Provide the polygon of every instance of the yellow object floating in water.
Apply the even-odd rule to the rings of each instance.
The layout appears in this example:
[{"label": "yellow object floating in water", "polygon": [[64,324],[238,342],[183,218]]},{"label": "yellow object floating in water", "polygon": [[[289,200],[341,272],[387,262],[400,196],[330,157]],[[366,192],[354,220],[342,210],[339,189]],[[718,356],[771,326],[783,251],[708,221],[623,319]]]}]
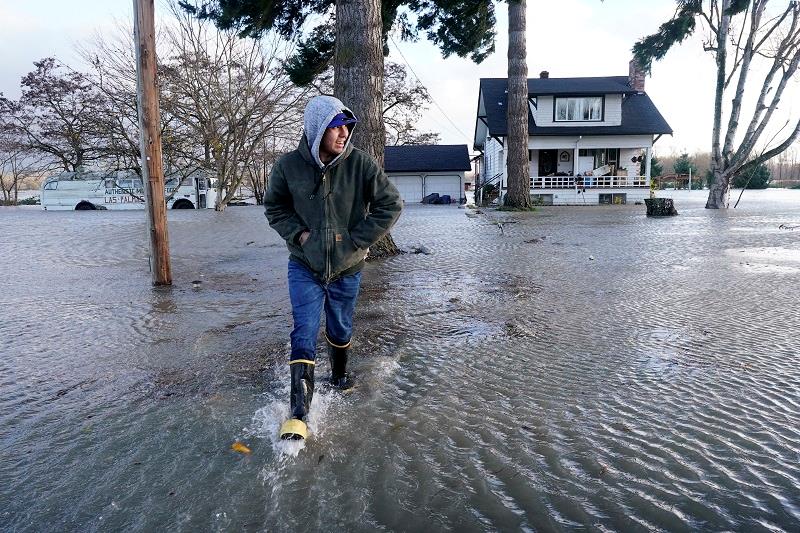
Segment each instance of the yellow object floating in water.
[{"label": "yellow object floating in water", "polygon": [[237,452],[245,454],[250,454],[252,450],[242,443],[237,441],[231,445],[231,449]]}]

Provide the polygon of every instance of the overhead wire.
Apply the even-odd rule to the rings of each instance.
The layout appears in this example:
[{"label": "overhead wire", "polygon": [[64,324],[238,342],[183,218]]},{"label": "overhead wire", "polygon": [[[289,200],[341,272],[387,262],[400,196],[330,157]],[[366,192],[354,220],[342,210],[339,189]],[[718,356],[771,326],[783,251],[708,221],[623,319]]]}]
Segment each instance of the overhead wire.
[{"label": "overhead wire", "polygon": [[428,93],[431,100],[436,107],[452,126],[455,130],[467,140],[468,144],[472,142],[472,138],[461,130],[447,114],[432,95],[415,71],[400,49],[399,47],[391,35],[389,35],[389,38],[402,59],[416,79]]}]

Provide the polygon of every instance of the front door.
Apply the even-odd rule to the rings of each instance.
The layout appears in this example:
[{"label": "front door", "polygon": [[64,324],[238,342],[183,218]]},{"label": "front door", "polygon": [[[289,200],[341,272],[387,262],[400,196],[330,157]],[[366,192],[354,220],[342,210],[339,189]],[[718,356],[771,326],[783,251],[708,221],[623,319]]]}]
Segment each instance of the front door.
[{"label": "front door", "polygon": [[539,161],[538,176],[549,176],[554,174],[557,170],[557,150],[539,150]]}]

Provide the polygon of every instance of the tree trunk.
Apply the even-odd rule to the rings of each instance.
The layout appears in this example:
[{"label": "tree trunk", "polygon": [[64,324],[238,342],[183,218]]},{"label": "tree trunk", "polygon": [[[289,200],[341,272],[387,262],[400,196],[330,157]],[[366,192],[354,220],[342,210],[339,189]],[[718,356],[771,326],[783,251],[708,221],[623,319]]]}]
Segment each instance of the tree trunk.
[{"label": "tree trunk", "polygon": [[526,0],[509,0],[508,5],[509,31],[508,60],[508,93],[507,122],[508,126],[507,191],[505,205],[520,208],[531,208],[528,148],[528,99],[526,53]]},{"label": "tree trunk", "polygon": [[383,160],[385,137],[382,113],[383,79],[383,56],[381,36],[381,0],[337,0],[336,29],[337,36],[336,41],[334,79],[334,95],[351,108],[359,120],[353,135],[353,145],[369,153],[382,165]]},{"label": "tree trunk", "polygon": [[217,186],[215,204],[214,208],[216,212],[224,212],[226,205],[224,201],[227,192],[224,188],[224,175],[218,171],[216,175],[217,175]]},{"label": "tree trunk", "polygon": [[[381,0],[336,0],[336,46],[334,64],[334,95],[351,108],[359,121],[354,130],[352,143],[375,158],[382,168],[384,161],[385,133],[382,110],[384,63],[382,41]],[[391,236],[388,234],[370,249],[369,258],[373,258],[400,253]]]},{"label": "tree trunk", "polygon": [[719,168],[717,168],[713,170],[713,176],[714,182],[709,187],[709,194],[706,206],[707,209],[712,209],[729,208],[729,202],[731,177],[723,174]]},{"label": "tree trunk", "polygon": [[706,208],[712,209],[727,208],[729,185],[722,177],[724,163],[720,144],[724,88],[726,79],[727,39],[731,16],[726,13],[730,5],[730,0],[722,0],[720,8],[720,21],[716,36],[716,58],[717,74],[715,92],[715,102],[713,120],[711,162],[711,170],[715,180],[709,188],[709,195],[707,201]]}]

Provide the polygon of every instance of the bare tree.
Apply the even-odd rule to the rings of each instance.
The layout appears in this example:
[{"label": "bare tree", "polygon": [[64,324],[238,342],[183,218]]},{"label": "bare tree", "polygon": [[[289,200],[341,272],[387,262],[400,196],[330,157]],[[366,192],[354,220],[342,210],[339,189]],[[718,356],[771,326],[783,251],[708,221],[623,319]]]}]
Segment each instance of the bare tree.
[{"label": "bare tree", "polygon": [[[634,54],[645,69],[649,70],[652,60],[662,58],[672,46],[682,41],[695,30],[697,20],[701,20],[709,35],[704,48],[715,56],[716,76],[710,168],[712,180],[706,208],[728,208],[730,191],[733,176],[745,174],[790,147],[800,134],[800,120],[792,126],[787,122],[779,127],[778,133],[768,133],[768,129],[787,86],[800,65],[800,2],[790,1],[776,13],[768,14],[766,8],[769,0],[710,0],[707,4],[701,0],[680,0],[674,17],[659,28],[658,32],[639,41],[634,47]],[[759,89],[754,110],[749,118],[742,116],[742,107],[754,60],[763,60],[767,72],[756,85]],[[723,131],[725,94],[734,91],[727,117],[727,125]],[[739,124],[746,124],[746,131],[740,136]]]},{"label": "bare tree", "polygon": [[[86,63],[91,65],[88,73],[79,73],[104,96],[101,109],[96,110],[104,154],[98,161],[98,165],[108,170],[130,170],[141,176],[141,161],[138,129],[136,63],[132,28],[119,23],[112,33],[97,35],[90,41],[78,47],[78,51]],[[194,141],[190,137],[177,134],[177,121],[168,103],[161,97],[161,133],[163,159],[168,173],[174,173],[181,168],[181,156],[190,150]],[[157,32],[158,48],[164,51],[166,43],[162,32]],[[159,82],[163,81],[164,65],[159,56]],[[163,82],[159,88],[163,93]]]},{"label": "bare tree", "polygon": [[296,148],[298,141],[298,128],[288,128],[282,132],[275,132],[263,141],[261,146],[256,149],[254,155],[247,169],[247,178],[245,184],[252,191],[254,199],[258,204],[262,204],[265,191],[268,185],[268,178],[273,166],[281,156]]},{"label": "bare tree", "polygon": [[31,151],[27,146],[26,139],[14,122],[10,114],[11,106],[0,107],[0,190],[2,190],[2,199],[0,205],[14,205],[18,203],[18,190],[26,185],[28,181],[51,169],[53,164],[48,165],[47,158],[42,154]]},{"label": "bare tree", "polygon": [[425,86],[417,81],[409,81],[405,67],[401,64],[386,61],[384,68],[383,116],[386,132],[386,145],[438,144],[440,138],[439,134],[432,132],[423,132],[418,129],[419,120],[423,111],[427,109],[432,100]]},{"label": "bare tree", "polygon": [[[278,144],[283,148],[287,137],[295,143],[300,136],[301,112],[310,88],[296,88],[280,67],[292,49],[292,45],[278,39],[265,39],[259,42],[239,40],[233,31],[220,31],[206,21],[198,21],[172,3],[173,19],[168,19],[159,31],[159,76],[163,149],[166,171],[183,179],[199,171],[207,172],[213,178],[217,192],[216,209],[223,210],[243,184],[259,174],[253,170],[271,164],[271,153],[262,147],[272,139],[282,139]],[[99,36],[81,49],[81,54],[93,68],[84,77],[104,95],[100,124],[105,152],[99,163],[110,169],[128,169],[141,173],[136,105],[136,78],[133,43],[128,29],[121,27],[111,36]],[[263,155],[269,160],[259,161]]]},{"label": "bare tree", "polygon": [[100,159],[104,152],[98,140],[99,127],[97,119],[97,110],[103,108],[103,96],[79,74],[65,69],[54,58],[46,58],[34,63],[35,70],[24,76],[21,81],[22,94],[18,102],[0,97],[0,113],[4,114],[11,129],[19,138],[25,149],[44,155],[66,171],[75,171]]},{"label": "bare tree", "polygon": [[266,140],[283,135],[286,129],[299,134],[300,114],[311,89],[295,87],[282,68],[282,60],[289,53],[288,44],[276,37],[258,40],[242,40],[232,31],[222,31],[205,21],[199,21],[184,11],[174,8],[178,26],[168,31],[168,45],[174,52],[165,62],[164,103],[177,119],[175,135],[184,135],[195,140],[194,149],[183,155],[186,167],[199,167],[209,170],[215,178],[217,193],[216,209],[222,211],[236,194],[237,190],[258,163],[257,158]]},{"label": "bare tree", "polygon": [[24,147],[10,132],[7,126],[3,124],[3,118],[0,114],[0,189],[2,193],[2,199],[0,205],[16,205],[18,201],[18,191],[27,180],[35,176],[41,169],[41,159],[27,152]]}]

